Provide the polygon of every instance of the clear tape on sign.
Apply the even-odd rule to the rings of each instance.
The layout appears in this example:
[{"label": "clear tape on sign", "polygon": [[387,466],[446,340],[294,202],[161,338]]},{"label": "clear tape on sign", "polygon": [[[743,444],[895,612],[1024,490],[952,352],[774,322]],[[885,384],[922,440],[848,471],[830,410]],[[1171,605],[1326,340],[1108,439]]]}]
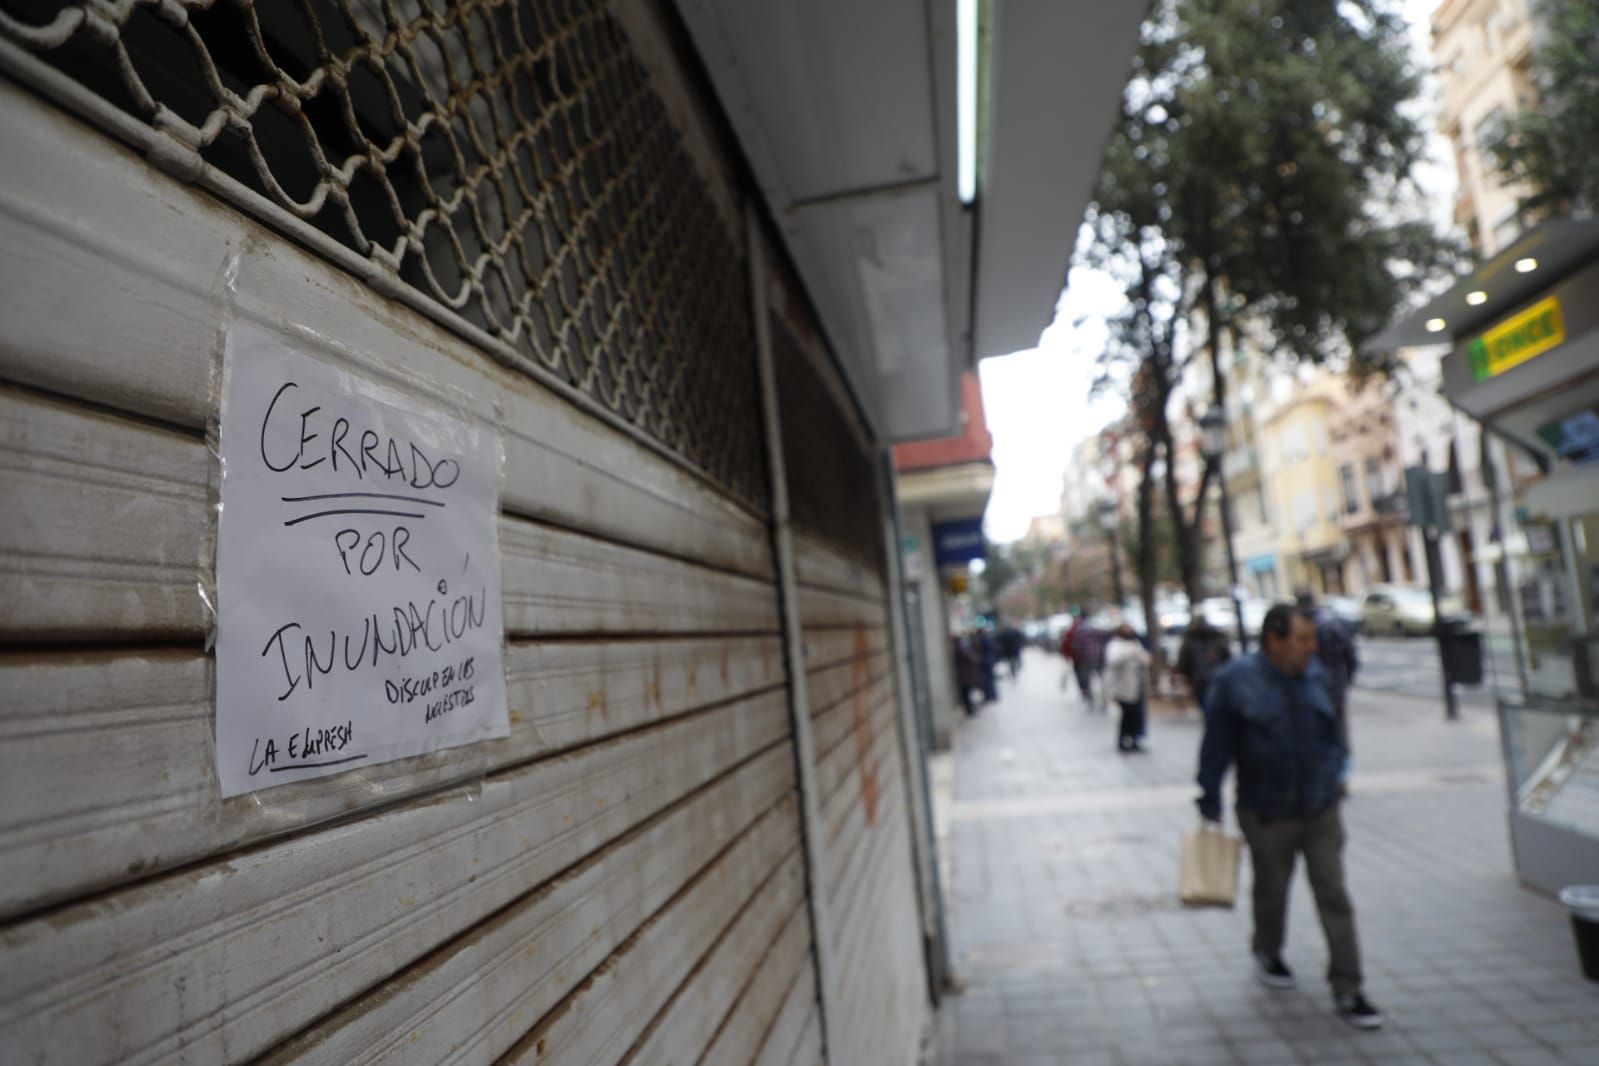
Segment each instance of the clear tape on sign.
[{"label": "clear tape on sign", "polygon": [[238,314],[238,281],[243,259],[241,250],[233,250],[226,255],[217,273],[212,287],[219,309],[217,331],[208,366],[208,413],[205,431],[205,444],[214,461],[209,472],[206,509],[207,523],[199,548],[197,592],[205,617],[204,652],[210,655],[215,649],[218,622],[217,601],[217,545],[222,505],[221,490],[226,471],[225,458],[221,449],[221,421],[224,402],[224,364],[228,337]]},{"label": "clear tape on sign", "polygon": [[[330,777],[305,781],[234,796],[224,801],[225,806],[246,805],[255,810],[254,818],[242,818],[235,812],[229,822],[242,826],[254,826],[265,836],[301,831],[349,818],[369,816],[373,810],[395,802],[476,803],[482,800],[488,773],[480,768],[459,776],[433,771],[452,769],[449,764],[460,757],[458,752],[442,751],[364,770],[353,770]],[[237,844],[260,838],[241,834]],[[340,802],[329,804],[330,795]]]}]

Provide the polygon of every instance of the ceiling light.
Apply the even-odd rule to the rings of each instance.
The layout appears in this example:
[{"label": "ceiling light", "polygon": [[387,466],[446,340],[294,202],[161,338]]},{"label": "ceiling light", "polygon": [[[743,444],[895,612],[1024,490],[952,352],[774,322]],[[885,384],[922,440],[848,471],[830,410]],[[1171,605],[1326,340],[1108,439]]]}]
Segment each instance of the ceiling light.
[{"label": "ceiling light", "polygon": [[970,204],[975,200],[977,180],[978,54],[978,0],[958,0],[956,18],[957,64],[957,191],[961,203]]},{"label": "ceiling light", "polygon": [[1482,290],[1476,290],[1467,294],[1465,298],[1468,305],[1476,306],[1485,303],[1488,298],[1488,294]]},{"label": "ceiling light", "polygon": [[1433,333],[1442,332],[1446,327],[1446,321],[1441,318],[1431,318],[1424,324],[1427,331]]},{"label": "ceiling light", "polygon": [[1528,273],[1537,269],[1539,264],[1537,258],[1527,257],[1516,260],[1513,268],[1519,273]]}]

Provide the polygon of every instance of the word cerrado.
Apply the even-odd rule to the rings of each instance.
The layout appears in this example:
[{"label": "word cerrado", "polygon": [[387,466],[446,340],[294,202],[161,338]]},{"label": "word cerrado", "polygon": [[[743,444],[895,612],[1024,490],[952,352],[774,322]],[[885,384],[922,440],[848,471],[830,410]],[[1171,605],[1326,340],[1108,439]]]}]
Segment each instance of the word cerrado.
[{"label": "word cerrado", "polygon": [[[364,482],[369,476],[387,482],[398,479],[409,489],[450,488],[462,473],[458,461],[449,458],[431,459],[415,441],[397,439],[366,428],[357,429],[345,416],[313,418],[324,411],[320,404],[294,411],[294,404],[285,395],[300,388],[297,382],[287,381],[277,391],[265,412],[260,431],[260,452],[263,463],[273,472],[308,471],[330,461],[333,473],[347,472]],[[299,442],[296,449],[269,447],[268,437],[276,430]],[[295,418],[299,421],[298,437],[292,428]],[[313,424],[327,429],[326,434],[312,429]]]}]

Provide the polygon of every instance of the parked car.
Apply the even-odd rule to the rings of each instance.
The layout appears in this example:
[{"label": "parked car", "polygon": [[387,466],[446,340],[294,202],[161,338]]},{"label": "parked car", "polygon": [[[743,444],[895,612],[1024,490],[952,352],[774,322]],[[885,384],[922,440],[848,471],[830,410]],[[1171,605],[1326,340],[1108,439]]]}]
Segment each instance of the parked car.
[{"label": "parked car", "polygon": [[1168,635],[1179,637],[1184,633],[1190,620],[1190,605],[1186,595],[1179,593],[1159,598],[1156,602],[1156,613],[1163,632]]},{"label": "parked car", "polygon": [[[1434,630],[1435,618],[1429,590],[1425,587],[1393,584],[1372,586],[1361,606],[1361,616],[1365,632],[1370,635],[1426,635]],[[1463,614],[1462,606],[1456,597],[1445,596],[1440,599],[1440,608],[1446,618]]]},{"label": "parked car", "polygon": [[1345,596],[1325,596],[1320,603],[1321,607],[1331,615],[1344,623],[1356,634],[1364,633],[1364,623],[1361,600]]},{"label": "parked car", "polygon": [[[1224,596],[1206,598],[1200,605],[1200,612],[1209,624],[1236,639],[1237,627],[1237,616],[1232,599]],[[1266,613],[1271,605],[1267,600],[1250,597],[1240,602],[1245,630],[1252,644],[1258,641]]]}]

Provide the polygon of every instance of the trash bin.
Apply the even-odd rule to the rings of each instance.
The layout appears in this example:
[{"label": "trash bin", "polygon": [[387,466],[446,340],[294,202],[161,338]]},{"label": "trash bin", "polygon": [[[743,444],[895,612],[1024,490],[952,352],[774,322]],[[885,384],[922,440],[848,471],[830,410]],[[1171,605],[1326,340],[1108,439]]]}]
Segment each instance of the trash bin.
[{"label": "trash bin", "polygon": [[1574,885],[1561,889],[1559,899],[1569,910],[1581,966],[1585,977],[1589,980],[1599,982],[1599,885]]},{"label": "trash bin", "polygon": [[1453,683],[1471,686],[1480,685],[1483,681],[1483,655],[1481,635],[1470,617],[1443,618],[1439,626],[1439,635],[1443,668],[1446,679]]}]

